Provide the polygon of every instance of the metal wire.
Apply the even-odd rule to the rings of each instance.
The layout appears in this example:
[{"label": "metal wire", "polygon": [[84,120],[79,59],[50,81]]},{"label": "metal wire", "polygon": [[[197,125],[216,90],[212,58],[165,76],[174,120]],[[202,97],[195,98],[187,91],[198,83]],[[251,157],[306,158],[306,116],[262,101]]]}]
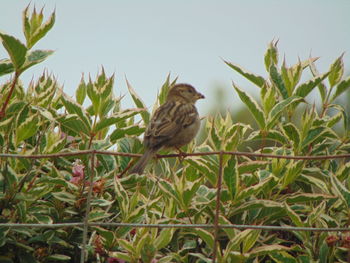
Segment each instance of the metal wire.
[{"label": "metal wire", "polygon": [[[269,231],[294,231],[317,232],[350,232],[350,227],[336,227],[328,228],[306,227],[281,226],[265,225],[255,225],[233,224],[219,224],[216,226],[220,229],[249,229]],[[86,224],[90,227],[98,226],[105,227],[120,227],[143,228],[168,228],[189,229],[194,228],[207,229],[211,229],[215,228],[215,224],[153,224],[131,223],[115,223],[111,222],[107,223],[99,222],[91,222]],[[85,223],[81,222],[75,223],[66,223],[44,224],[17,223],[0,223],[0,227],[5,228],[52,228],[75,227],[84,227]]]}]

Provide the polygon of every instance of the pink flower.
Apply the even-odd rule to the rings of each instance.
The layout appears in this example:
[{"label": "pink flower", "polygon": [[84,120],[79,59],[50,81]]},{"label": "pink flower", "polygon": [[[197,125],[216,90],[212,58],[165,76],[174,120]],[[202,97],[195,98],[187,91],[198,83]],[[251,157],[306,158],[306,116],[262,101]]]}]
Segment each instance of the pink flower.
[{"label": "pink flower", "polygon": [[72,177],[70,180],[70,182],[77,185],[80,184],[83,179],[83,176],[74,176],[76,177]]},{"label": "pink flower", "polygon": [[85,166],[84,165],[77,162],[74,162],[74,163],[73,167],[72,172],[74,176],[84,177],[84,170]]}]

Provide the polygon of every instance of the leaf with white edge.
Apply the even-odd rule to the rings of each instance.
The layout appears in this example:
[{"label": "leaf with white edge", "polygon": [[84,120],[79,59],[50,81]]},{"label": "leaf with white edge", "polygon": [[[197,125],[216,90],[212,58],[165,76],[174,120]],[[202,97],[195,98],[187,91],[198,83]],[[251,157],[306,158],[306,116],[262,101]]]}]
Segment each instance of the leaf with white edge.
[{"label": "leaf with white edge", "polygon": [[242,203],[243,204],[237,207],[236,207],[232,214],[233,215],[248,211],[252,209],[261,209],[259,208],[266,209],[273,209],[277,212],[278,211],[282,211],[283,209],[283,204],[282,204],[279,202],[268,200],[260,199],[258,200],[253,200]]},{"label": "leaf with white edge", "polygon": [[104,118],[97,123],[93,130],[94,133],[96,133],[101,130],[117,123],[124,120],[129,118],[137,114],[144,112],[144,109],[140,109],[134,108],[136,109],[128,109],[116,114],[114,114],[111,116]]},{"label": "leaf with white edge", "polygon": [[192,232],[196,234],[208,245],[210,249],[214,249],[214,237],[211,233],[206,230],[202,229],[196,228],[189,231]]},{"label": "leaf with white edge", "polygon": [[328,79],[331,87],[335,86],[340,81],[342,77],[344,72],[344,68],[343,59],[344,53],[339,57],[338,57],[330,67]]},{"label": "leaf with white edge", "polygon": [[269,72],[270,73],[270,77],[272,81],[275,85],[280,93],[283,99],[287,99],[289,95],[284,83],[281,75],[278,71],[277,67],[273,64],[271,64]]},{"label": "leaf with white edge", "polygon": [[91,121],[87,113],[83,107],[79,104],[73,100],[68,96],[65,94],[64,93],[61,97],[61,100],[67,111],[71,114],[76,114],[84,124],[84,130],[90,131],[91,129]]},{"label": "leaf with white edge", "polygon": [[51,50],[33,50],[35,51],[30,51],[27,55],[26,60],[22,67],[21,66],[21,71],[23,71],[34,65],[42,62],[55,51]]},{"label": "leaf with white edge", "polygon": [[292,141],[296,148],[297,147],[298,147],[300,143],[300,133],[297,127],[292,123],[287,123],[282,126],[282,130],[284,134],[288,137],[288,139]]},{"label": "leaf with white edge", "polygon": [[23,122],[17,127],[16,132],[16,143],[17,145],[21,142],[35,135],[37,132],[39,128],[39,119],[38,114],[34,114],[27,118],[26,118],[24,122]]},{"label": "leaf with white edge", "polygon": [[90,136],[90,130],[86,128],[86,126],[84,122],[80,119],[78,115],[74,114],[68,114],[57,118],[57,121],[61,124],[62,128],[63,131],[68,132],[67,130],[68,130],[74,133],[72,136],[76,136],[76,135],[80,136],[83,134]]},{"label": "leaf with white edge", "polygon": [[223,178],[224,182],[226,185],[233,200],[239,189],[239,174],[237,168],[237,160],[235,156],[231,156],[231,157],[228,161],[226,166],[224,167]]},{"label": "leaf with white edge", "polygon": [[[318,88],[321,96],[322,102],[325,102],[325,100],[327,92],[327,88],[323,82],[322,81],[318,84]],[[314,63],[315,62],[310,59],[309,60],[309,67],[314,78],[320,75]]]},{"label": "leaf with white edge", "polygon": [[274,180],[274,177],[268,177],[268,178],[264,180],[259,183],[241,190],[239,192],[235,201],[239,201],[251,196],[259,194],[259,192],[263,190],[267,185],[269,185],[271,180]]},{"label": "leaf with white edge", "polygon": [[337,85],[336,90],[331,99],[330,98],[330,102],[334,101],[334,100],[347,90],[350,86],[350,77],[347,77],[349,78],[343,80]]},{"label": "leaf with white edge", "polygon": [[76,201],[76,197],[73,194],[63,191],[59,192],[53,192],[52,195],[57,199],[63,202],[65,202],[71,205],[74,205]]},{"label": "leaf with white edge", "polygon": [[115,141],[124,137],[134,135],[134,136],[138,136],[144,132],[145,130],[145,128],[140,126],[139,124],[135,124],[124,128],[117,128],[111,133],[110,138],[111,142],[115,142]]},{"label": "leaf with white edge", "polygon": [[250,254],[253,256],[269,255],[270,253],[282,251],[289,251],[291,248],[284,246],[275,244],[273,245],[263,245],[253,249],[253,250],[250,251]]},{"label": "leaf with white edge", "polygon": [[72,259],[70,258],[72,257],[61,254],[53,254],[51,255],[47,257],[46,256],[46,260],[61,261],[67,261]]},{"label": "leaf with white edge", "polygon": [[4,59],[0,60],[0,76],[12,73],[15,70],[13,65],[11,61],[8,59]]},{"label": "leaf with white edge", "polygon": [[33,13],[31,19],[29,19],[28,8],[29,6],[24,10],[23,15],[23,26],[26,39],[28,49],[32,48],[40,39],[44,37],[47,33],[53,26],[55,22],[55,12],[53,12],[48,20],[43,24],[42,23],[43,13],[42,15],[43,10],[41,10],[40,14]]},{"label": "leaf with white edge", "polygon": [[300,218],[298,214],[295,213],[287,203],[284,203],[285,210],[287,214],[292,221],[295,226],[300,227],[304,227],[304,224]]},{"label": "leaf with white edge", "polygon": [[84,79],[84,75],[82,75],[81,80],[78,87],[76,91],[76,101],[81,105],[82,105],[86,97],[87,91],[86,83],[85,83]]},{"label": "leaf with white edge", "polygon": [[336,176],[331,176],[331,180],[333,188],[341,199],[342,199],[349,210],[350,207],[350,191],[340,182]]},{"label": "leaf with white edge", "polygon": [[143,101],[142,100],[136,93],[134,89],[132,87],[128,81],[129,80],[126,80],[127,86],[130,94],[136,106],[139,108],[145,109],[141,114],[141,116],[143,120],[146,125],[149,123],[150,117],[150,113],[146,110],[147,108]]},{"label": "leaf with white edge", "polygon": [[161,231],[159,235],[154,242],[154,244],[157,250],[159,250],[165,247],[169,244],[173,237],[175,230],[176,229],[170,228],[166,228],[162,230]]},{"label": "leaf with white edge", "polygon": [[295,193],[297,194],[293,194],[285,196],[285,199],[286,203],[290,204],[303,203],[314,202],[321,201],[329,199],[333,199],[336,198],[335,196],[322,194],[310,193]]},{"label": "leaf with white edge", "polygon": [[237,92],[240,98],[245,104],[253,115],[253,116],[257,122],[260,128],[263,129],[266,127],[265,118],[264,114],[262,110],[256,101],[249,95],[243,91],[237,86],[233,83],[233,86]]},{"label": "leaf with white edge", "polygon": [[326,129],[325,127],[320,126],[318,127],[312,128],[308,133],[306,137],[303,141],[301,146],[303,147],[301,148],[307,147],[314,141],[321,136]]},{"label": "leaf with white edge", "polygon": [[304,100],[303,98],[296,96],[292,96],[276,104],[271,110],[268,116],[268,120],[267,129],[268,129],[272,128],[275,124],[276,121],[286,108],[292,104],[300,102]]},{"label": "leaf with white edge", "polygon": [[277,251],[279,252],[274,252],[269,254],[269,257],[273,259],[275,263],[296,263],[301,262],[303,261],[299,261],[293,256],[284,251]]},{"label": "leaf with white edge", "polygon": [[123,214],[123,219],[126,219],[128,215],[128,211],[130,200],[129,202],[129,197],[123,186],[121,185],[120,180],[116,177],[115,176],[114,184],[115,192],[117,201],[119,204],[121,210],[122,216]]},{"label": "leaf with white edge", "polygon": [[238,165],[238,170],[239,174],[250,173],[252,173],[260,169],[264,169],[270,162],[268,161],[246,161],[248,162],[244,162]]},{"label": "leaf with white edge", "polygon": [[19,71],[21,67],[24,63],[26,58],[27,49],[26,47],[21,41],[14,37],[10,35],[0,32],[0,36],[2,43],[4,47],[7,51],[10,57],[16,71]]},{"label": "leaf with white edge", "polygon": [[261,87],[264,85],[265,81],[266,80],[262,77],[254,74],[244,69],[240,66],[236,64],[231,63],[227,61],[224,61],[227,65],[243,76],[250,81],[259,87]]},{"label": "leaf with white edge", "polygon": [[277,142],[283,144],[287,143],[288,141],[287,137],[285,136],[280,132],[276,130],[269,130],[267,134],[262,135],[260,131],[255,131],[251,133],[247,139],[247,141],[264,140],[272,141]]},{"label": "leaf with white edge", "polygon": [[246,229],[236,234],[230,241],[227,246],[227,249],[230,251],[238,250],[240,249],[240,245],[250,236],[254,236],[254,233],[256,233],[260,234],[261,230]]},{"label": "leaf with white edge", "polygon": [[304,98],[317,86],[329,75],[329,72],[327,72],[319,76],[315,77],[307,82],[300,85],[294,90],[294,95],[299,96]]},{"label": "leaf with white edge", "polygon": [[265,54],[264,59],[265,66],[267,71],[269,71],[272,64],[277,65],[278,63],[278,51],[277,46],[278,40],[276,41],[271,41],[268,46],[268,48]]}]

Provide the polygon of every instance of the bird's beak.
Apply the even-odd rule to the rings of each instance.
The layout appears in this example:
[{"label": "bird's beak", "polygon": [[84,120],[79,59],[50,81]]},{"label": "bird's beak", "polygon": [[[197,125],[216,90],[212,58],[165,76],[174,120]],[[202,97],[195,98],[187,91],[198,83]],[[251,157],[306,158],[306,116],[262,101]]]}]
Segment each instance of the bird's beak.
[{"label": "bird's beak", "polygon": [[197,93],[197,99],[204,99],[205,97],[203,94],[199,93]]}]

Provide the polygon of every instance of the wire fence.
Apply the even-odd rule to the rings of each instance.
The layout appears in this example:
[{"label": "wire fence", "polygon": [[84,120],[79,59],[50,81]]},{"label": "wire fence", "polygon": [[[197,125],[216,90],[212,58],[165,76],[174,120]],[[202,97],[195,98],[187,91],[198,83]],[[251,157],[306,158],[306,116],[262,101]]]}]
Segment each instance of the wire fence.
[{"label": "wire fence", "polygon": [[54,154],[30,155],[26,155],[8,154],[0,153],[0,158],[15,158],[36,159],[51,158],[70,157],[86,155],[90,155],[90,159],[91,167],[90,167],[88,196],[86,201],[87,205],[83,222],[73,223],[36,224],[18,223],[0,223],[0,227],[21,228],[50,228],[73,227],[83,227],[83,237],[81,249],[81,254],[80,263],[86,262],[87,257],[86,248],[88,241],[88,235],[89,227],[96,226],[147,228],[191,228],[214,229],[214,245],[212,262],[215,263],[217,258],[218,242],[218,235],[219,229],[231,228],[232,229],[252,229],[261,230],[294,231],[329,232],[345,232],[350,231],[349,227],[331,228],[299,227],[279,226],[255,225],[219,224],[220,208],[220,201],[222,184],[223,164],[223,155],[241,156],[261,158],[289,159],[296,160],[316,160],[337,159],[350,158],[350,154],[311,156],[290,156],[247,152],[217,151],[211,152],[189,153],[158,155],[155,158],[169,158],[193,156],[219,155],[219,165],[216,196],[216,207],[215,211],[214,224],[150,224],[128,223],[117,223],[89,222],[89,216],[91,208],[91,202],[93,187],[93,181],[95,174],[95,161],[96,155],[107,155],[131,157],[140,157],[142,154],[137,154],[117,152],[93,150],[84,150],[86,151],[66,152]]}]

